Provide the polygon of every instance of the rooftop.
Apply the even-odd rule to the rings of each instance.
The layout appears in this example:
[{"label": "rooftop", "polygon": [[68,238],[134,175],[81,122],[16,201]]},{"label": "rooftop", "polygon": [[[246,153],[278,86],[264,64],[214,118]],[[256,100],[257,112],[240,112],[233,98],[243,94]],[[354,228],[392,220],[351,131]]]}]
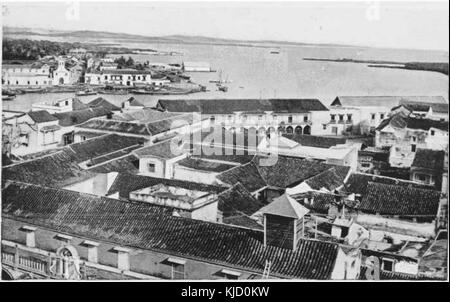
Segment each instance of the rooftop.
[{"label": "rooftop", "polygon": [[164,159],[170,159],[178,157],[183,155],[184,151],[183,147],[177,144],[176,140],[170,139],[163,141],[135,150],[134,153],[138,158],[153,157]]},{"label": "rooftop", "polygon": [[441,151],[428,149],[424,149],[418,148],[416,151],[415,156],[413,162],[411,166],[413,168],[420,168],[432,170],[437,171],[443,171],[444,167],[445,151]]},{"label": "rooftop", "polygon": [[391,108],[400,104],[400,102],[419,102],[442,103],[446,103],[445,99],[441,96],[337,96],[330,106],[357,107],[386,107]]},{"label": "rooftop", "polygon": [[[143,139],[130,137],[126,137],[115,134],[108,134],[70,145],[60,149],[56,152],[44,154],[40,157],[35,157],[30,160],[4,167],[2,171],[4,179],[37,184],[54,187],[60,187],[80,181],[94,176],[95,172],[99,172],[121,171],[114,160],[115,159],[121,160],[123,165],[123,156],[132,151],[132,148],[138,146],[143,143]],[[84,168],[79,164],[88,161],[104,167],[100,171],[94,170],[87,167]],[[128,164],[127,169],[132,168]]]},{"label": "rooftop", "polygon": [[322,148],[330,148],[330,147],[346,143],[346,138],[341,138],[329,137],[309,135],[293,134],[283,134],[283,136],[298,143],[303,146],[306,146]]},{"label": "rooftop", "polygon": [[440,199],[440,192],[432,190],[421,189],[404,186],[384,184],[380,183],[369,182],[367,186],[367,192],[362,199],[358,209],[359,210],[364,212],[377,213],[384,215],[417,216],[434,217],[437,215]]},{"label": "rooftop", "polygon": [[446,102],[444,98],[440,97],[436,97],[438,102],[428,102],[420,101],[404,100],[400,100],[399,105],[402,105],[411,111],[419,111],[428,112],[430,108],[432,109],[433,113],[448,113],[449,107],[448,103]]},{"label": "rooftop", "polygon": [[108,101],[102,97],[98,97],[88,103],[87,106],[92,108],[95,107],[102,107],[110,111],[118,111],[121,109],[117,106],[116,106]]},{"label": "rooftop", "polygon": [[27,113],[30,118],[36,123],[42,123],[54,121],[58,120],[59,119],[55,117],[45,110],[39,110],[37,111],[30,111]]},{"label": "rooftop", "polygon": [[184,99],[178,99],[176,100],[159,100],[157,107],[162,110],[166,110],[172,112],[198,112],[204,114],[225,114],[237,112],[264,112],[266,111],[278,113],[304,113],[312,111],[329,111],[318,99]]},{"label": "rooftop", "polygon": [[108,191],[107,195],[111,195],[119,192],[119,197],[127,199],[129,198],[130,192],[160,184],[182,188],[194,191],[204,191],[218,193],[223,191],[227,188],[216,186],[203,184],[199,183],[180,180],[160,178],[151,177],[147,176],[137,175],[126,173],[119,173]]},{"label": "rooftop", "polygon": [[253,192],[257,191],[266,187],[267,183],[261,175],[256,164],[254,162],[250,162],[243,165],[235,167],[224,172],[218,175],[217,179],[227,184],[232,185],[237,183],[241,183],[248,191]]},{"label": "rooftop", "polygon": [[236,166],[234,165],[223,163],[200,159],[198,158],[188,157],[177,162],[177,164],[183,167],[202,171],[220,173],[218,172],[223,172],[232,168]]},{"label": "rooftop", "polygon": [[284,194],[274,199],[269,205],[267,205],[258,211],[262,214],[269,214],[278,216],[282,216],[296,219],[300,219],[304,217],[309,211],[308,209],[303,206],[290,196],[288,194]]},{"label": "rooftop", "polygon": [[52,114],[59,120],[59,126],[71,126],[81,124],[93,118],[105,116],[111,112],[103,107],[93,107],[95,108],[90,108],[72,111]]},{"label": "rooftop", "polygon": [[417,129],[427,131],[431,128],[439,129],[444,131],[448,131],[449,126],[447,121],[439,121],[431,119],[423,118],[417,118],[406,116],[402,113],[398,113],[382,121],[376,130],[382,130],[389,125],[393,127],[393,128],[402,129],[406,128],[411,129]]},{"label": "rooftop", "polygon": [[429,189],[433,187],[411,181],[398,179],[390,177],[362,173],[358,173],[354,172],[356,173],[351,173],[347,180],[345,184],[346,191],[350,193],[360,194],[364,196],[367,192],[367,188],[369,183],[371,182],[383,184],[389,184],[393,185],[409,187],[414,188]]},{"label": "rooftop", "polygon": [[146,203],[134,203],[70,191],[17,183],[11,183],[3,189],[2,217],[18,220],[31,225],[44,227],[52,230],[86,238],[102,240],[126,247],[155,251],[171,255],[198,260],[238,269],[260,273],[264,271],[266,260],[271,260],[271,275],[281,277],[304,279],[329,279],[334,267],[338,251],[338,244],[300,238],[298,244],[298,249],[294,251],[273,246],[263,246],[263,232],[255,230],[161,214],[155,211],[155,207]]}]

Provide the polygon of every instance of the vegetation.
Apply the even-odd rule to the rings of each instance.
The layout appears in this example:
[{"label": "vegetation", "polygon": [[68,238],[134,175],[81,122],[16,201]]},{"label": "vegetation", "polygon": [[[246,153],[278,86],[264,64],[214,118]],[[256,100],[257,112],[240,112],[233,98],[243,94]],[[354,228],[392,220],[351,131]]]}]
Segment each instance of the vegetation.
[{"label": "vegetation", "polygon": [[117,58],[113,61],[118,64],[118,69],[129,68],[131,68],[139,70],[144,70],[146,66],[140,63],[135,64],[135,63],[132,57],[128,57],[128,59],[127,59],[123,56],[119,57],[121,58]]},{"label": "vegetation", "polygon": [[2,49],[3,55],[3,60],[36,60],[42,57],[49,55],[65,55],[72,48],[76,47],[80,47],[80,43],[55,42],[44,40],[36,41],[38,40],[20,39],[3,39],[3,45]]}]

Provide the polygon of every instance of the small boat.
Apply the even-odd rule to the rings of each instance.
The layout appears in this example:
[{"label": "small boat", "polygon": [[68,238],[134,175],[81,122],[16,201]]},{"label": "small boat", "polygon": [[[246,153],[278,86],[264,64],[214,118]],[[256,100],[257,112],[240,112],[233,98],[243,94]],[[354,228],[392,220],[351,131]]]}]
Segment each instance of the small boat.
[{"label": "small boat", "polygon": [[91,91],[87,90],[85,91],[79,91],[74,94],[77,96],[86,96],[95,95],[98,93],[95,91]]},{"label": "small boat", "polygon": [[115,90],[117,91],[111,90],[101,90],[103,91],[98,91],[99,94],[117,95],[127,95],[128,93],[128,91],[124,90]]},{"label": "small boat", "polygon": [[221,86],[223,85],[219,86],[218,85],[218,90],[223,92],[227,92],[228,91],[228,87],[226,86]]},{"label": "small boat", "polygon": [[277,49],[273,49],[275,50],[271,50],[270,53],[271,54],[278,54],[281,52]]},{"label": "small boat", "polygon": [[46,92],[46,88],[22,88],[21,91],[23,91],[25,93],[42,93]]},{"label": "small boat", "polygon": [[15,99],[15,94],[14,96],[12,95],[2,95],[2,101],[11,101]]}]

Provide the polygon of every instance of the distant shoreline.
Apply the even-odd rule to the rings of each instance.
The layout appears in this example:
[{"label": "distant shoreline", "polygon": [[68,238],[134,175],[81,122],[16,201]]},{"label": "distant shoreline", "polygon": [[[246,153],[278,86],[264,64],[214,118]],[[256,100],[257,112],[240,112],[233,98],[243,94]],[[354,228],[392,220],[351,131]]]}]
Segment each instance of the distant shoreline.
[{"label": "distant shoreline", "polygon": [[410,70],[425,71],[429,71],[436,72],[444,74],[448,76],[449,64],[444,62],[397,62],[393,61],[373,60],[358,60],[346,58],[336,59],[314,58],[309,58],[307,57],[302,60],[315,61],[322,61],[344,63],[355,63],[368,64],[367,67],[380,68],[389,68]]}]

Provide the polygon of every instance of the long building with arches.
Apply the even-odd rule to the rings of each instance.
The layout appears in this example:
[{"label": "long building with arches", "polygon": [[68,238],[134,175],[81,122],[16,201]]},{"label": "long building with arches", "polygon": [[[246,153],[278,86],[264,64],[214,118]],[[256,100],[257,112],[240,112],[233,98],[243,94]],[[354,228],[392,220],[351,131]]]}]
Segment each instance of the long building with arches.
[{"label": "long building with arches", "polygon": [[228,130],[237,130],[242,129],[281,133],[294,134],[308,134],[319,135],[326,134],[329,120],[329,116],[327,107],[317,99],[185,99],[187,100],[179,99],[175,100],[159,100],[156,107],[160,110],[165,111],[182,113],[183,112],[197,112],[208,118],[210,126],[221,126]]}]

